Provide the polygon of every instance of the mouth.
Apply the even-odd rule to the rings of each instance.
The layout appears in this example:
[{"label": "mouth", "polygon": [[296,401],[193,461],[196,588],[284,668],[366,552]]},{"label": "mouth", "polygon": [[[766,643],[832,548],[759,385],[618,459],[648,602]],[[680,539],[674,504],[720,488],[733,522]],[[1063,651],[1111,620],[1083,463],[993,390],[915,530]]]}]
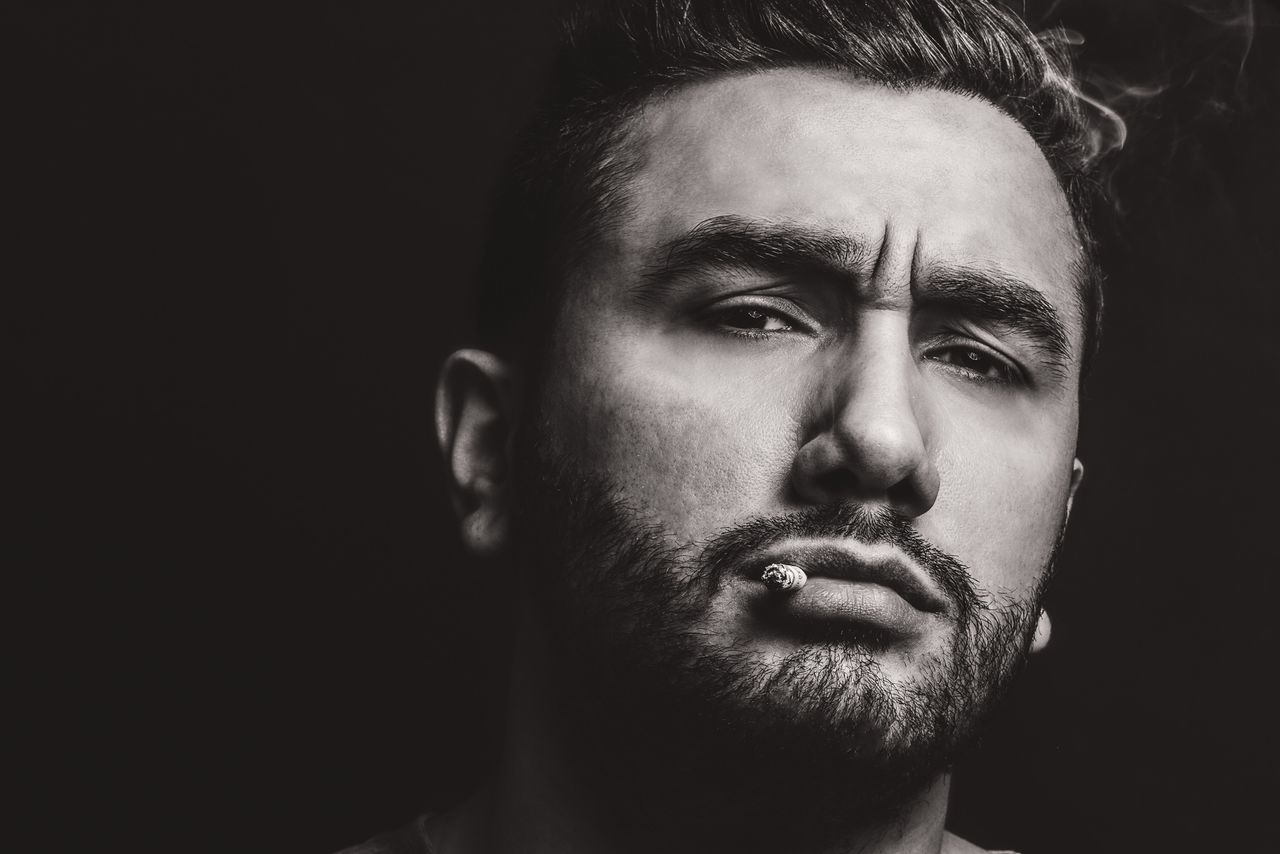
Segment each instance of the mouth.
[{"label": "mouth", "polygon": [[799,566],[808,576],[883,586],[890,590],[915,609],[927,613],[942,614],[948,610],[949,600],[925,571],[918,564],[891,544],[869,544],[856,540],[788,541],[766,551],[758,562],[751,565],[757,579],[765,566],[777,562]]}]

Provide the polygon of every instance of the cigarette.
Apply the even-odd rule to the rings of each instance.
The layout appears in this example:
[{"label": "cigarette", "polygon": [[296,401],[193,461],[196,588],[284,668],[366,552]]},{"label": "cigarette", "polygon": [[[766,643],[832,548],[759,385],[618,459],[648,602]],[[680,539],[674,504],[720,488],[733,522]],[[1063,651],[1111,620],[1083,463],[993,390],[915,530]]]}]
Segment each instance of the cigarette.
[{"label": "cigarette", "polygon": [[769,590],[776,592],[797,590],[804,586],[807,580],[807,576],[804,570],[797,566],[779,563],[774,563],[765,567],[761,576],[761,580]]}]

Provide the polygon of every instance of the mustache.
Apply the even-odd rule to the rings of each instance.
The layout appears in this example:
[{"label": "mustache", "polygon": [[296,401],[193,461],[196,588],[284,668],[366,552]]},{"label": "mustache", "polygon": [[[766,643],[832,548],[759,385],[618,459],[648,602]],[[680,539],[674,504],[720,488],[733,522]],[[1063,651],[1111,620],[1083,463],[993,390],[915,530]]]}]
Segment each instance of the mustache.
[{"label": "mustache", "polygon": [[704,548],[702,562],[715,588],[721,585],[726,575],[736,570],[745,561],[761,551],[788,539],[854,539],[870,545],[890,545],[904,553],[922,568],[954,603],[962,620],[985,606],[985,601],[967,565],[957,557],[933,545],[916,530],[907,517],[889,508],[870,508],[854,504],[828,504],[772,516],[764,516],[724,529],[711,539]]}]

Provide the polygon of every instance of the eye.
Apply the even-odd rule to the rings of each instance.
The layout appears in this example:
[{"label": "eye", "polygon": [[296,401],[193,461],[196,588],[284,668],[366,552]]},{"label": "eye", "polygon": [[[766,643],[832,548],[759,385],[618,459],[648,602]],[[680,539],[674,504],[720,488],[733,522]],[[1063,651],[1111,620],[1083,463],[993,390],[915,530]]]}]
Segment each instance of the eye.
[{"label": "eye", "polygon": [[789,319],[775,311],[759,307],[737,307],[726,310],[720,317],[720,322],[727,327],[738,329],[770,332],[777,331],[789,331],[794,328]]},{"label": "eye", "polygon": [[1004,359],[985,349],[974,346],[954,345],[933,350],[926,354],[926,358],[940,363],[974,378],[992,382],[1017,383],[1020,379],[1020,373],[1016,367]]},{"label": "eye", "polygon": [[[812,328],[808,323],[797,319],[797,315],[789,301],[776,300],[762,297],[746,301],[725,302],[713,307],[706,315],[707,322],[714,328],[740,337],[753,338],[768,338],[789,333],[806,333]],[[785,302],[785,306],[774,306],[773,302]]]}]

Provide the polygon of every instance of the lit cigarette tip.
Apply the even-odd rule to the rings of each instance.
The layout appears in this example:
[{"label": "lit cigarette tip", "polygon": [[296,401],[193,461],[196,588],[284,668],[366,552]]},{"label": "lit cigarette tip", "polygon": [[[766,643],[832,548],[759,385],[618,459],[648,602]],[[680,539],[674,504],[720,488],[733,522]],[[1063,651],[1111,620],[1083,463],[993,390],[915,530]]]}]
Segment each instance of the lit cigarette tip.
[{"label": "lit cigarette tip", "polygon": [[777,563],[766,566],[761,576],[761,580],[770,591],[782,591],[797,590],[804,586],[808,577],[802,568],[792,565]]}]

